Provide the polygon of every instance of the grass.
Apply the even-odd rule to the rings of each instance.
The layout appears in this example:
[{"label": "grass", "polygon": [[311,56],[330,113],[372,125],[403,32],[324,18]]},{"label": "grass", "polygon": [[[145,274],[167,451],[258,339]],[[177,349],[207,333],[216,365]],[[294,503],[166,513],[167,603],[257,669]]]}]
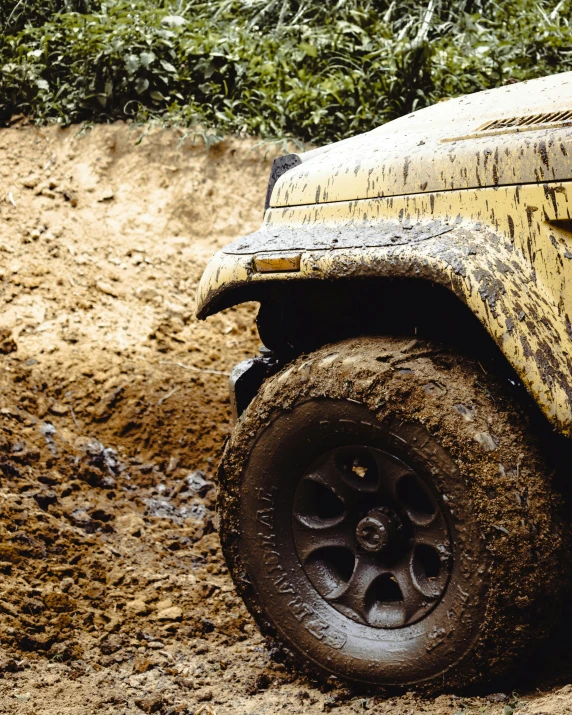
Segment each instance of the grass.
[{"label": "grass", "polygon": [[421,4],[412,0],[339,0],[331,4],[318,0],[209,0],[4,0],[0,13],[0,121],[7,122],[15,113],[30,116],[37,122],[105,122],[124,119],[182,124],[197,132],[206,127],[215,132],[254,135],[270,139],[292,138],[322,144],[362,132],[442,98],[499,86],[509,80],[520,80],[572,69],[571,0],[457,0],[428,0]]}]

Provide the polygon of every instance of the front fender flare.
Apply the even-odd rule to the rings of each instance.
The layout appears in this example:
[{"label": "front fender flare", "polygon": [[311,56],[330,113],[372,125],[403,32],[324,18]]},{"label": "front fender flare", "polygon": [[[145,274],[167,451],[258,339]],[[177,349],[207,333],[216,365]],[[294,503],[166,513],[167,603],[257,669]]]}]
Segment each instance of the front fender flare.
[{"label": "front fender flare", "polygon": [[[431,231],[425,225],[424,234],[408,233],[415,240],[391,241],[392,231],[383,230],[383,240],[371,241],[331,249],[333,239],[339,237],[339,228],[315,227],[316,241],[300,241],[300,270],[286,273],[256,273],[253,263],[254,254],[220,252],[212,259],[201,280],[197,295],[197,316],[202,319],[229,306],[248,300],[255,300],[264,293],[264,286],[277,280],[298,280],[311,279],[338,280],[363,277],[414,278],[439,284],[450,290],[469,307],[490,334],[546,416],[557,429],[568,436],[572,433],[572,364],[568,353],[572,332],[566,318],[561,315],[554,301],[538,282],[534,270],[514,248],[487,227],[448,226],[435,221]],[[272,241],[269,249],[276,251],[279,243]],[[264,250],[264,241],[256,244],[258,251]],[[272,237],[276,238],[278,227],[272,229]],[[313,229],[304,229],[307,239]],[[394,232],[399,225],[390,221]]]}]

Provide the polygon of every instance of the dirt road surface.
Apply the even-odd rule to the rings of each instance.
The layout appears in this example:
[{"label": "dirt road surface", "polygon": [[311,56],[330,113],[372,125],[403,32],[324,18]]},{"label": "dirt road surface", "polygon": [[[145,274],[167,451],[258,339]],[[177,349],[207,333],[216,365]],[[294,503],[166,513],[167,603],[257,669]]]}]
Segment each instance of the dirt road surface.
[{"label": "dirt road surface", "polygon": [[0,131],[0,302],[0,713],[46,715],[106,713],[186,713],[198,715],[300,713],[397,713],[521,715],[572,713],[572,690],[565,675],[530,683],[529,688],[468,698],[448,694],[427,701],[412,693],[394,699],[353,691],[334,681],[321,685],[289,672],[276,660],[234,592],[220,553],[215,527],[216,465],[230,428],[226,378],[233,364],[258,351],[259,341],[254,326],[255,306],[245,305],[199,324],[194,317],[194,291],[204,265],[218,247],[259,226],[270,160],[250,141],[230,140],[207,150],[177,130],[146,130],[118,124],[90,130],[22,127]]}]

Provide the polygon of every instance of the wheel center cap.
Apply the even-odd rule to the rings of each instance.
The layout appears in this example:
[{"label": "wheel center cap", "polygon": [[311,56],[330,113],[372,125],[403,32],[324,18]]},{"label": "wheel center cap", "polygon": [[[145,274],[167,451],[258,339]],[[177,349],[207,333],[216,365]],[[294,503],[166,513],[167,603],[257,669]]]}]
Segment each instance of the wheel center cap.
[{"label": "wheel center cap", "polygon": [[361,547],[367,551],[372,552],[378,552],[386,548],[397,530],[397,525],[395,525],[391,516],[378,509],[374,509],[358,523],[356,530],[356,538]]}]

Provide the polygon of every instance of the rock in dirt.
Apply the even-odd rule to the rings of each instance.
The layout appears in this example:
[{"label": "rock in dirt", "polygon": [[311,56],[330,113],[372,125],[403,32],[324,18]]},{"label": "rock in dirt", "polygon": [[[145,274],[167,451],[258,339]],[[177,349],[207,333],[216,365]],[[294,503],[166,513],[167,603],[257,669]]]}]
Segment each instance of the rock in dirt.
[{"label": "rock in dirt", "polygon": [[116,586],[122,583],[125,577],[125,573],[124,570],[118,567],[113,567],[107,576],[106,580],[108,584]]},{"label": "rock in dirt", "polygon": [[68,406],[61,403],[62,402],[55,401],[50,405],[49,410],[51,413],[57,416],[62,416],[66,414],[69,410]]},{"label": "rock in dirt", "polygon": [[206,474],[199,470],[195,470],[188,475],[185,480],[188,490],[196,494],[201,497],[204,497],[215,486],[213,482],[206,479]]},{"label": "rock in dirt", "polygon": [[15,673],[24,670],[24,661],[17,661],[13,658],[6,658],[4,659],[0,659],[0,673]]},{"label": "rock in dirt", "polygon": [[138,656],[134,658],[132,669],[134,674],[139,674],[144,673],[148,671],[154,667],[154,662],[152,659],[145,656]]},{"label": "rock in dirt", "polygon": [[161,641],[152,641],[148,643],[148,648],[152,650],[160,650],[164,648],[165,644]]},{"label": "rock in dirt", "polygon": [[66,662],[78,659],[81,655],[81,650],[76,644],[67,642],[57,642],[52,645],[47,654],[52,662]]},{"label": "rock in dirt", "polygon": [[14,695],[14,699],[24,702],[28,702],[31,698],[31,694],[28,692],[24,693],[18,693]]},{"label": "rock in dirt", "polygon": [[497,449],[497,445],[494,439],[489,432],[477,432],[474,436],[475,441],[477,441],[482,447],[484,451],[493,451]]},{"label": "rock in dirt", "polygon": [[26,651],[48,651],[56,639],[55,634],[47,633],[25,633],[27,634],[22,634],[18,640],[18,644],[21,650]]},{"label": "rock in dirt", "polygon": [[123,640],[120,636],[112,634],[103,641],[100,645],[100,650],[102,654],[109,655],[116,652],[121,648],[123,644]]},{"label": "rock in dirt", "polygon": [[150,607],[142,600],[137,600],[137,599],[127,603],[125,607],[128,614],[133,615],[147,615],[150,611]]},{"label": "rock in dirt", "polygon": [[255,676],[246,684],[245,691],[248,695],[254,695],[259,692],[267,690],[271,683],[271,677],[268,673],[262,672]]},{"label": "rock in dirt", "polygon": [[98,194],[96,198],[97,202],[101,203],[102,202],[111,201],[114,197],[114,191],[109,187],[104,187]]},{"label": "rock in dirt", "polygon": [[78,508],[71,510],[67,515],[70,521],[76,526],[81,527],[87,531],[91,531],[94,529],[92,520],[85,508]]},{"label": "rock in dirt", "polygon": [[508,695],[504,693],[494,693],[487,696],[486,699],[491,702],[497,702],[495,703],[506,702],[508,699]]},{"label": "rock in dirt", "polygon": [[145,526],[145,521],[141,516],[135,513],[129,513],[119,517],[116,521],[118,531],[127,533],[133,536],[140,536]]},{"label": "rock in dirt", "polygon": [[119,289],[104,281],[97,281],[96,284],[96,288],[102,293],[109,296],[117,298],[121,295],[121,291]]},{"label": "rock in dirt", "polygon": [[141,710],[146,713],[159,713],[168,704],[160,693],[156,693],[140,699],[135,699],[135,705]]},{"label": "rock in dirt", "polygon": [[34,189],[38,185],[40,181],[40,177],[36,174],[31,174],[22,180],[22,185],[26,188],[30,189]]},{"label": "rock in dirt", "polygon": [[216,715],[216,709],[212,704],[208,703],[204,703],[198,707],[193,713],[193,715]]},{"label": "rock in dirt", "polygon": [[75,610],[76,605],[74,599],[67,594],[54,591],[44,595],[43,599],[45,606],[51,610],[58,612],[69,612]]},{"label": "rock in dirt", "polygon": [[9,615],[14,617],[18,615],[18,609],[12,604],[4,600],[0,600],[0,612],[5,613]]},{"label": "rock in dirt", "polygon": [[159,610],[155,617],[156,620],[163,621],[181,621],[183,613],[181,608],[177,606],[172,606],[164,609]]},{"label": "rock in dirt", "polygon": [[8,328],[0,328],[0,353],[5,355],[17,351],[17,345],[15,341],[12,336],[12,331]]}]

